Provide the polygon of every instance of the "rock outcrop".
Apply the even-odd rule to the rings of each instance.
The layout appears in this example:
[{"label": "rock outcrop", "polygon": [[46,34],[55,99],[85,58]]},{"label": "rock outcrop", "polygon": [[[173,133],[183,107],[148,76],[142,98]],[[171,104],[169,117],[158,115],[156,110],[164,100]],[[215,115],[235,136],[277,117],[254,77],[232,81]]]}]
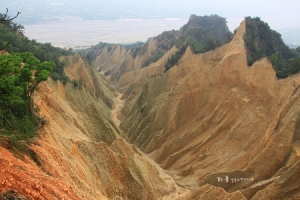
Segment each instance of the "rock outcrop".
[{"label": "rock outcrop", "polygon": [[64,71],[70,78],[80,83],[80,88],[50,80],[40,85],[34,100],[39,107],[43,123],[39,128],[39,137],[29,145],[39,157],[40,167],[24,155],[20,160],[7,150],[9,146],[4,141],[0,141],[0,166],[2,171],[0,175],[0,193],[36,199],[159,199],[163,200],[204,199],[300,199],[300,193],[300,74],[295,75],[282,80],[278,80],[269,60],[265,58],[258,60],[250,68],[247,64],[247,51],[243,38],[246,30],[245,22],[242,22],[232,41],[206,53],[194,54],[189,46],[177,65],[164,73],[164,64],[177,49],[173,47],[156,62],[142,68],[141,65],[158,46],[157,38],[146,44],[133,56],[123,48],[113,45],[105,47],[100,51],[95,61],[100,71],[112,70],[105,80],[100,74],[78,55],[63,58],[68,64]]},{"label": "rock outcrop", "polygon": [[27,158],[22,161],[15,158],[5,149],[1,148],[1,185],[0,193],[12,189],[30,199],[145,199],[156,199],[173,191],[159,175],[156,169],[146,160],[126,141],[126,137],[112,121],[111,114],[111,109],[114,105],[111,91],[97,72],[77,55],[64,58],[67,62],[66,72],[71,79],[81,80],[84,86],[77,88],[70,84],[65,85],[50,80],[39,85],[39,89],[34,99],[40,110],[40,115],[44,122],[39,129],[39,137],[30,146],[40,158],[41,166],[37,166]]},{"label": "rock outcrop", "polygon": [[[193,54],[189,47],[178,64],[166,73],[162,73],[155,77],[144,76],[148,70],[158,70],[163,67],[159,62],[146,69],[142,69],[143,73],[134,72],[136,78],[129,86],[131,93],[127,93],[128,97],[123,110],[121,127],[125,132],[131,142],[139,147],[164,168],[172,172],[177,183],[191,189],[202,187],[207,184],[223,188],[228,192],[240,191],[248,199],[263,195],[270,197],[292,198],[299,193],[300,183],[291,180],[296,176],[299,157],[298,153],[297,125],[300,112],[299,105],[299,97],[300,76],[296,75],[283,80],[278,80],[269,60],[265,59],[259,60],[250,67],[247,64],[246,50],[243,38],[246,30],[244,21],[240,27],[231,42],[211,51],[201,54]],[[130,76],[125,73],[120,79]]]},{"label": "rock outcrop", "polygon": [[112,44],[110,44],[97,51],[93,53],[95,55],[94,64],[96,68],[100,71],[106,71],[111,69],[120,65],[122,60],[124,60],[126,57],[126,53],[127,53],[125,48],[121,46]]}]

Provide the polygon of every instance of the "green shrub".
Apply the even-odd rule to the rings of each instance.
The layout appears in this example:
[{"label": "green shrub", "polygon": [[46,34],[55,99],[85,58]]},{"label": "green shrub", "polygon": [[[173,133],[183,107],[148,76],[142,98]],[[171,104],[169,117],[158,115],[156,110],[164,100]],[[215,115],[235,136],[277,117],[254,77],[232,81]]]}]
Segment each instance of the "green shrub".
[{"label": "green shrub", "polygon": [[142,66],[143,67],[145,67],[157,61],[162,57],[164,56],[166,52],[165,51],[161,49],[157,49],[157,50],[152,52],[151,54],[147,59]]},{"label": "green shrub", "polygon": [[186,50],[186,49],[188,45],[186,44],[182,46],[177,52],[170,57],[169,56],[168,60],[165,65],[165,70],[164,70],[165,72],[172,68],[174,65],[178,65],[178,63],[180,59]]},{"label": "green shrub", "polygon": [[[0,49],[5,48],[3,47],[7,45],[8,41],[11,44],[4,49],[10,53],[19,53],[32,52],[35,57],[42,62],[47,61],[53,61],[55,65],[54,65],[52,73],[57,73],[53,77],[58,78],[59,81],[65,75],[63,68],[65,65],[65,63],[59,61],[59,56],[65,56],[75,54],[71,50],[67,50],[60,48],[52,46],[51,43],[39,43],[35,40],[30,40],[25,36],[23,34],[23,26],[10,22],[11,23],[0,24]],[[1,13],[0,16],[4,16]]]},{"label": "green shrub", "polygon": [[71,83],[74,87],[78,88],[79,86],[79,82],[76,80],[72,80]]},{"label": "green shrub", "polygon": [[35,134],[37,123],[36,110],[33,101],[33,95],[37,88],[39,83],[47,79],[52,69],[53,63],[51,62],[41,62],[31,53],[27,52],[18,54],[14,53],[6,55],[4,54],[0,55],[0,72],[1,70],[0,79],[0,119],[1,129],[6,130],[2,133],[21,134],[26,138],[32,138]]}]

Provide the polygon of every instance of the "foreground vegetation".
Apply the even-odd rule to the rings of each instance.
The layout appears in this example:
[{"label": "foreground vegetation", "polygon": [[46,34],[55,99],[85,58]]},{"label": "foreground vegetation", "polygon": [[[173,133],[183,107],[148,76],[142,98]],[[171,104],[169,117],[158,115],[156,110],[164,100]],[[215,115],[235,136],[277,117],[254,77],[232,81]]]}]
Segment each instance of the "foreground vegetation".
[{"label": "foreground vegetation", "polygon": [[0,57],[0,128],[1,126],[0,133],[3,135],[16,137],[18,139],[27,139],[35,136],[36,127],[39,119],[36,114],[36,108],[33,102],[33,95],[36,90],[39,83],[46,80],[51,72],[54,65],[54,62],[40,62],[30,51],[25,53],[21,53],[1,54]]},{"label": "foreground vegetation", "polygon": [[23,26],[11,22],[15,18],[10,18],[7,13],[5,14],[0,14],[0,100],[0,137],[7,137],[15,147],[22,146],[15,141],[33,138],[36,134],[37,125],[42,121],[38,116],[38,108],[34,105],[33,98],[33,93],[37,90],[39,83],[46,80],[50,76],[55,80],[69,81],[63,70],[65,63],[59,61],[59,57],[72,54],[71,50],[66,50],[54,47],[49,43],[43,44],[39,43],[34,40],[30,40],[23,34],[24,30]]},{"label": "foreground vegetation", "polygon": [[[55,80],[67,81],[67,78],[64,72],[63,68],[65,64],[64,62],[60,62],[59,57],[62,56],[72,55],[73,53],[72,49],[67,50],[52,46],[51,43],[39,43],[35,40],[30,40],[23,34],[25,29],[24,26],[15,23],[11,21],[0,24],[0,50],[3,49],[10,53],[18,53],[31,52],[38,59],[42,62],[45,61],[50,61],[50,60],[54,62],[53,70],[50,76]],[[5,18],[5,14],[0,14],[0,19]]]}]

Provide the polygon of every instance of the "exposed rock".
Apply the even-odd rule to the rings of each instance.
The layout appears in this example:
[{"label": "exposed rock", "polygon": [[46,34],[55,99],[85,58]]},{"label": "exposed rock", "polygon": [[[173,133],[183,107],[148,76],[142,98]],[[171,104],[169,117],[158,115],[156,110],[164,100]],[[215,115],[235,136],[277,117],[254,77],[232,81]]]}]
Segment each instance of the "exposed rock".
[{"label": "exposed rock", "polygon": [[[130,141],[147,153],[165,169],[173,171],[175,180],[180,184],[191,189],[208,184],[223,188],[229,192],[246,189],[257,183],[270,179],[274,181],[284,172],[280,169],[285,166],[288,170],[298,160],[294,157],[290,164],[286,166],[286,161],[290,156],[294,141],[295,123],[300,114],[299,103],[299,97],[300,76],[296,75],[284,80],[278,80],[269,60],[265,59],[259,60],[250,67],[247,66],[246,50],[243,39],[245,32],[245,23],[243,22],[231,42],[209,52],[195,55],[188,48],[181,60],[179,65],[174,67],[166,73],[156,77],[148,79],[145,75],[150,68],[141,72],[135,71],[136,78],[128,88],[138,92],[129,94],[123,110],[121,127],[126,133]],[[252,194],[247,193],[249,198],[254,195],[257,191],[267,189],[278,182],[264,184],[256,190],[252,190]],[[158,64],[154,69],[160,69],[163,63]],[[284,189],[276,186],[281,195]],[[224,183],[227,175],[230,183]],[[296,183],[295,188],[299,188],[300,184]],[[126,73],[120,79],[128,77]],[[289,182],[289,186],[295,183]],[[219,178],[223,178],[223,182]]]},{"label": "exposed rock", "polygon": [[13,154],[4,148],[0,147],[0,167],[1,171],[0,176],[0,193],[3,193],[1,199],[6,199],[14,198],[27,199],[23,197],[30,199],[81,199],[75,192],[74,188],[71,187],[67,182],[63,180],[59,177],[54,177],[49,175],[44,172],[38,167],[29,159],[25,162],[15,158]]},{"label": "exposed rock", "polygon": [[[158,173],[154,167],[134,150],[131,146],[122,136],[126,137],[113,122],[111,115],[111,107],[113,107],[113,95],[102,78],[86,63],[80,57],[76,56],[64,58],[67,62],[66,74],[75,79],[81,79],[86,87],[76,88],[69,83],[65,85],[61,83],[50,80],[46,83],[41,83],[35,97],[35,103],[40,107],[40,115],[46,122],[39,129],[39,137],[30,147],[38,154],[42,164],[41,169],[27,158],[29,164],[17,159],[1,146],[0,151],[1,169],[0,178],[2,186],[0,192],[4,192],[11,189],[31,199],[157,199],[162,196],[171,193],[174,189],[168,187],[164,180],[160,178]],[[103,93],[98,95],[96,90]]]},{"label": "exposed rock", "polygon": [[[0,140],[0,193],[9,197],[36,199],[141,199],[179,200],[202,199],[299,199],[300,189],[300,90],[300,74],[295,75],[283,80],[278,80],[269,60],[264,58],[254,63],[251,67],[247,66],[247,52],[243,39],[245,32],[245,22],[243,22],[231,42],[211,51],[201,54],[194,54],[189,47],[177,65],[164,73],[164,65],[170,55],[176,51],[175,46],[156,62],[144,68],[139,67],[156,48],[159,40],[155,39],[141,47],[141,51],[134,57],[120,47],[112,45],[106,47],[100,52],[96,61],[102,70],[112,69],[106,80],[94,69],[78,55],[62,58],[67,62],[66,73],[73,80],[81,81],[83,87],[77,88],[68,83],[66,85],[50,80],[39,85],[39,89],[35,96],[35,103],[40,107],[40,114],[45,122],[39,128],[39,137],[31,144],[31,148],[38,154],[41,160],[41,168],[26,156],[21,161],[8,151],[9,145],[5,140]],[[110,83],[117,91],[122,92],[122,96],[109,87]],[[191,22],[197,16],[191,16]]]},{"label": "exposed rock", "polygon": [[103,79],[97,72],[95,68],[89,65],[89,63],[85,62],[77,53],[75,56],[71,56],[63,57],[62,60],[66,61],[67,65],[64,69],[66,74],[71,80],[75,80],[78,81],[78,82],[81,87],[85,87],[91,96],[95,99],[101,99],[108,107],[112,108],[113,106],[112,98],[113,98],[111,91],[112,90]]},{"label": "exposed rock", "polygon": [[186,200],[206,199],[222,200],[224,199],[229,200],[246,200],[246,198],[240,192],[228,193],[223,189],[209,185],[204,185],[203,187],[193,190],[191,194],[188,196],[187,196]]},{"label": "exposed rock", "polygon": [[298,160],[293,166],[283,173],[277,179],[264,189],[257,192],[251,199],[256,200],[261,199],[262,195],[265,199],[300,199],[300,186],[299,188],[300,183],[299,178],[300,180],[300,161]]}]

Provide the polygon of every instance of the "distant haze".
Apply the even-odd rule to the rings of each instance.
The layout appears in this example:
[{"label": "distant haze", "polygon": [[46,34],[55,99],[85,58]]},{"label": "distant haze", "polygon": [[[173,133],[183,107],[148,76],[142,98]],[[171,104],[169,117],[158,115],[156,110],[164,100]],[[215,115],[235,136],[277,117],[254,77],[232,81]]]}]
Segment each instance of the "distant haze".
[{"label": "distant haze", "polygon": [[166,30],[178,29],[186,23],[188,19],[138,19],[134,20],[92,20],[70,21],[65,21],[53,23],[26,25],[25,28],[25,34],[31,38],[35,38],[37,41],[45,43],[50,42],[54,45],[64,47],[88,46],[98,44],[99,42],[116,43],[133,43],[139,41],[145,42],[150,37],[156,36]]},{"label": "distant haze", "polygon": [[[191,14],[195,14],[199,16],[214,14],[227,18],[229,30],[233,31],[238,26],[245,16],[259,17],[264,21],[268,23],[272,29],[279,30],[285,29],[285,34],[288,29],[300,27],[300,14],[299,10],[300,6],[300,1],[292,0],[271,0],[262,1],[254,0],[250,1],[234,0],[223,1],[217,0],[201,0],[203,1],[189,0],[182,1],[176,0],[144,0],[140,1],[130,0],[119,1],[115,0],[106,1],[102,0],[98,1],[90,0],[81,1],[77,0],[49,0],[45,1],[35,0],[1,0],[0,5],[0,12],[4,13],[6,8],[10,9],[8,13],[12,16],[19,11],[23,13],[14,21],[23,24],[26,30],[26,35],[31,39],[36,39],[39,41],[47,41],[54,44],[63,38],[64,44],[81,45],[85,40],[88,43],[99,43],[98,39],[113,42],[109,39],[115,38],[117,42],[132,42],[132,39],[141,40],[154,36],[165,30],[178,29],[186,23]],[[298,35],[299,31],[292,30],[287,38],[289,38],[296,44],[299,39]],[[142,19],[145,21],[131,21],[121,24],[119,20],[127,20],[130,19]],[[173,20],[166,21],[165,18],[179,18],[180,20]],[[103,39],[104,33],[108,34]],[[110,32],[108,32],[113,29],[117,29]]]}]

